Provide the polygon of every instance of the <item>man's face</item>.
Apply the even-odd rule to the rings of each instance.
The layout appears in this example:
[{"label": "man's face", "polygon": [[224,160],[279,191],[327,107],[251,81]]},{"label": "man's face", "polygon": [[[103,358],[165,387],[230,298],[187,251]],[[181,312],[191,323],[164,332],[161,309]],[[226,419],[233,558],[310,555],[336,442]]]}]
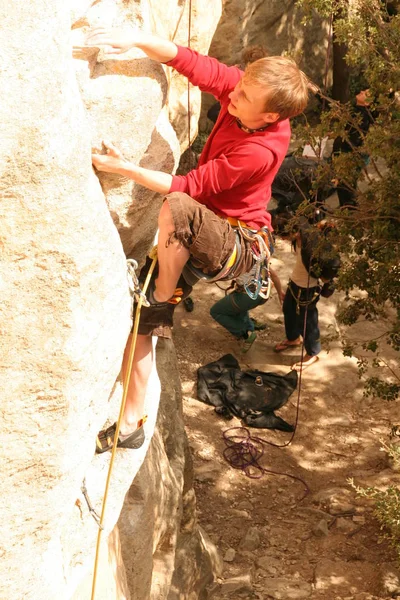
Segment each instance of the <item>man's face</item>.
[{"label": "man's face", "polygon": [[359,106],[369,106],[371,103],[371,99],[369,96],[369,89],[368,89],[358,92],[360,93],[356,95],[356,104]]},{"label": "man's face", "polygon": [[230,103],[228,106],[228,112],[233,116],[238,118],[245,125],[251,128],[261,127],[266,124],[274,122],[280,117],[277,113],[273,113],[265,112],[265,104],[266,98],[265,91],[260,86],[253,84],[246,84],[242,78],[238,83],[234,89],[229,95]]}]

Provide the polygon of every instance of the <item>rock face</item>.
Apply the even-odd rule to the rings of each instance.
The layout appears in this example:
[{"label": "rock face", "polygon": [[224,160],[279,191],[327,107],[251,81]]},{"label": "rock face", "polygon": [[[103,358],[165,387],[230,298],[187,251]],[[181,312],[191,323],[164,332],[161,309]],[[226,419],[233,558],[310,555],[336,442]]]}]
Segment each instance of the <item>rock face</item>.
[{"label": "rock face", "polygon": [[[322,86],[325,77],[326,57],[328,42],[328,25],[315,15],[308,25],[301,24],[304,14],[299,6],[292,0],[270,0],[266,2],[245,2],[241,0],[223,0],[223,9],[222,16],[214,35],[209,51],[210,55],[230,65],[242,63],[242,52],[247,46],[263,45],[269,55],[280,55],[285,52],[294,55],[300,66],[312,80]],[[200,126],[201,130],[209,130],[211,124],[206,118],[207,109],[216,101],[212,97],[203,93],[203,106]]]},{"label": "rock face", "polygon": [[[192,478],[192,465],[186,437],[183,429],[180,384],[172,341],[160,340],[157,346],[157,369],[160,374],[162,392],[159,409],[160,385],[156,369],[152,373],[146,401],[149,419],[146,425],[146,445],[137,451],[118,450],[109,497],[102,552],[100,556],[95,599],[102,600],[116,599],[153,600],[177,600],[183,597],[207,599],[207,589],[220,569],[215,548],[197,525]],[[63,535],[64,556],[68,557],[71,573],[77,572],[81,575],[78,581],[71,577],[71,588],[66,596],[75,600],[90,598],[97,528],[81,496],[81,508],[75,510]],[[96,456],[86,473],[86,483],[92,505],[100,512],[105,481],[110,455]],[[120,401],[119,397],[112,400],[116,408]]]},{"label": "rock face", "polygon": [[4,95],[1,105],[1,199],[0,204],[1,274],[1,356],[2,474],[7,482],[7,498],[1,504],[3,526],[1,531],[4,575],[1,582],[1,597],[30,598],[55,598],[63,577],[59,531],[73,509],[84,473],[92,458],[95,435],[108,413],[108,398],[119,371],[124,344],[129,330],[129,297],[122,246],[105,205],[99,183],[91,168],[90,153],[91,135],[89,122],[85,115],[71,61],[69,12],[64,2],[59,0],[52,3],[31,1],[28,5],[2,3],[0,11],[3,24],[1,85]]},{"label": "rock face", "polygon": [[[110,455],[93,457],[95,434],[104,423],[115,421],[121,396],[121,384],[116,382],[130,325],[130,300],[126,277],[125,252],[142,258],[156,230],[156,213],[161,200],[121,178],[102,176],[100,182],[91,166],[90,147],[100,145],[102,139],[111,139],[133,161],[155,169],[174,170],[183,137],[183,125],[176,136],[167,116],[182,112],[184,92],[166,68],[151,62],[138,52],[116,57],[82,47],[86,29],[97,24],[140,27],[156,31],[161,24],[167,37],[185,40],[185,5],[179,0],[155,1],[117,0],[32,1],[26,4],[0,2],[2,62],[0,76],[2,93],[0,132],[1,352],[2,426],[1,469],[8,488],[0,507],[2,522],[0,545],[3,571],[0,586],[0,597],[31,600],[88,599],[90,593],[97,529],[80,490],[84,477],[92,505],[100,512]],[[164,408],[146,460],[145,456],[155,427],[160,386],[155,370],[149,390],[149,420],[146,426],[147,442],[139,452],[119,451],[113,472],[103,534],[96,599],[203,597],[213,569],[206,542],[195,521],[188,455],[179,410],[173,425],[164,417],[179,400],[176,395],[164,399]],[[206,50],[221,10],[219,1],[193,2],[192,43],[202,39],[202,50]],[[143,562],[131,555],[125,532],[134,530],[141,539],[143,560],[153,568],[142,576]],[[184,573],[183,551],[191,571],[178,578],[174,573]],[[148,498],[149,477],[155,493]],[[134,489],[124,498],[135,478]],[[145,522],[136,515],[147,514]]]},{"label": "rock face", "polygon": [[[189,3],[176,0],[150,2],[130,0],[118,3],[110,0],[103,0],[79,11],[75,9],[72,27],[75,67],[82,97],[92,126],[92,144],[100,149],[102,140],[110,140],[120,148],[128,160],[147,168],[172,172],[179,162],[180,150],[187,148],[188,124],[188,88],[186,79],[170,69],[148,59],[142,51],[135,49],[121,55],[109,55],[102,49],[84,47],[85,37],[90,28],[100,24],[122,28],[138,28],[187,45],[189,40]],[[99,177],[110,212],[120,234],[125,253],[141,259],[151,243],[157,227],[157,217],[162,198],[123,178],[100,173]],[[207,52],[212,36],[221,14],[221,0],[193,0],[191,10],[190,44],[198,51]],[[198,88],[190,89],[191,138],[195,136],[200,110],[201,96]]]},{"label": "rock face", "polygon": [[[213,581],[213,573],[219,571],[219,563],[215,548],[198,526],[195,509],[195,498],[193,488],[193,473],[190,452],[182,421],[182,405],[179,376],[177,371],[175,354],[171,340],[159,340],[157,350],[157,366],[161,381],[161,395],[156,434],[153,439],[144,463],[127,495],[118,525],[122,542],[122,553],[127,570],[129,587],[135,600],[156,600],[160,599],[177,600],[183,598],[207,598],[206,589]],[[143,522],[154,525],[143,530]],[[128,561],[131,556],[135,557],[135,561]]]},{"label": "rock face", "polygon": [[307,65],[307,72],[310,76],[319,78],[323,73],[326,57],[327,31],[319,18],[314,17],[312,22],[306,26],[302,22],[304,14],[298,6],[291,0],[273,0],[269,2],[244,2],[240,0],[223,0],[223,14],[214,35],[210,49],[210,54],[229,64],[241,63],[242,48],[259,44],[264,45],[269,55],[279,55],[284,51],[296,54],[301,61],[302,66]]}]

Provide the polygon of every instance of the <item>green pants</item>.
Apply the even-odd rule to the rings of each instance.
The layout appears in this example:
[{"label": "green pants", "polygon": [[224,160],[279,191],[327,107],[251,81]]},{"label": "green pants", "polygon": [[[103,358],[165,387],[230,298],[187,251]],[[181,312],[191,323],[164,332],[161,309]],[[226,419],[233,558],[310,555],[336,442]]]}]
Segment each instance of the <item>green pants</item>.
[{"label": "green pants", "polygon": [[249,332],[254,331],[254,324],[249,315],[248,311],[267,302],[264,298],[259,297],[255,300],[251,299],[246,292],[233,292],[214,304],[210,309],[210,313],[213,318],[233,335],[238,338],[246,339]]}]

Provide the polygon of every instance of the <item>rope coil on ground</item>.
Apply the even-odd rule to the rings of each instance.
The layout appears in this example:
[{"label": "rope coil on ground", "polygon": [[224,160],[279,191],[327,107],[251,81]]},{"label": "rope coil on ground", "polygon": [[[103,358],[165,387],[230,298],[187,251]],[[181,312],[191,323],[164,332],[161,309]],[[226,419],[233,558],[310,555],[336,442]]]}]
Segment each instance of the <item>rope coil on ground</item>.
[{"label": "rope coil on ground", "polygon": [[[268,440],[256,436],[252,436],[249,430],[244,427],[229,428],[223,432],[222,436],[226,446],[223,455],[225,459],[231,467],[242,471],[245,475],[251,479],[260,479],[265,474],[270,474],[284,476],[299,481],[305,488],[305,492],[298,502],[302,501],[309,493],[310,489],[305,481],[301,478],[287,473],[277,472],[266,468],[259,464],[259,460],[264,454],[264,448],[266,444],[278,448],[284,448],[289,446],[292,442],[295,436],[299,419],[300,403],[302,387],[302,367],[304,359],[304,341],[306,333],[307,323],[308,304],[306,304],[305,309],[301,351],[300,368],[296,406],[296,413],[294,429],[288,441],[283,444],[277,444]],[[309,288],[310,275],[308,272],[307,291]],[[235,434],[231,432],[242,432]]]},{"label": "rope coil on ground", "polygon": [[304,486],[305,491],[299,502],[303,500],[310,491],[306,482],[300,477],[287,473],[275,471],[265,468],[258,462],[264,455],[265,444],[281,447],[257,436],[252,436],[249,430],[244,427],[229,428],[223,432],[223,439],[226,445],[223,455],[225,459],[231,467],[242,471],[245,475],[251,479],[260,479],[266,474],[270,474],[284,476],[300,482]]}]

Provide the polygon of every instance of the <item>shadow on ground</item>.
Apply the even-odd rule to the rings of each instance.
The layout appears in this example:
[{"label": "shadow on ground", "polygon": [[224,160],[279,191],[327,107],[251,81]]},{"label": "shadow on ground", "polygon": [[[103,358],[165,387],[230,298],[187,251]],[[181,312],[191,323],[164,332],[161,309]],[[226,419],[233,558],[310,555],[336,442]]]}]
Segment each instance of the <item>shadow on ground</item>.
[{"label": "shadow on ground", "polygon": [[[176,311],[174,340],[177,351],[183,391],[185,420],[195,464],[195,480],[200,522],[217,545],[224,560],[224,579],[239,577],[235,593],[223,583],[212,597],[218,599],[227,593],[236,598],[310,598],[316,600],[335,600],[346,599],[365,600],[390,598],[384,583],[387,568],[395,559],[394,553],[380,537],[379,527],[373,515],[371,502],[357,496],[348,482],[349,477],[362,486],[399,483],[399,476],[391,471],[381,450],[380,440],[387,436],[392,423],[398,422],[400,405],[363,397],[363,387],[358,377],[356,359],[343,357],[339,339],[333,339],[327,352],[327,339],[338,335],[335,313],[339,295],[319,302],[323,351],[319,362],[303,373],[300,398],[295,391],[288,404],[277,413],[290,423],[295,423],[297,403],[299,399],[299,420],[293,443],[284,449],[267,446],[261,464],[268,469],[301,477],[307,484],[311,492],[302,500],[304,485],[283,475],[266,475],[259,479],[249,479],[241,472],[230,467],[223,458],[224,443],[221,434],[228,428],[242,425],[238,419],[227,421],[218,416],[212,408],[196,400],[196,369],[230,352],[237,357],[243,367],[286,373],[300,355],[296,348],[285,354],[274,354],[272,347],[284,337],[282,314],[276,295],[253,312],[256,318],[267,322],[268,328],[260,333],[250,352],[243,357],[237,342],[210,318],[209,309],[224,293],[214,285],[200,284],[193,291],[194,311],[187,314],[181,306]],[[279,242],[273,264],[285,284],[294,261],[288,242]],[[290,438],[288,433],[252,429],[252,433],[281,446]]]}]

